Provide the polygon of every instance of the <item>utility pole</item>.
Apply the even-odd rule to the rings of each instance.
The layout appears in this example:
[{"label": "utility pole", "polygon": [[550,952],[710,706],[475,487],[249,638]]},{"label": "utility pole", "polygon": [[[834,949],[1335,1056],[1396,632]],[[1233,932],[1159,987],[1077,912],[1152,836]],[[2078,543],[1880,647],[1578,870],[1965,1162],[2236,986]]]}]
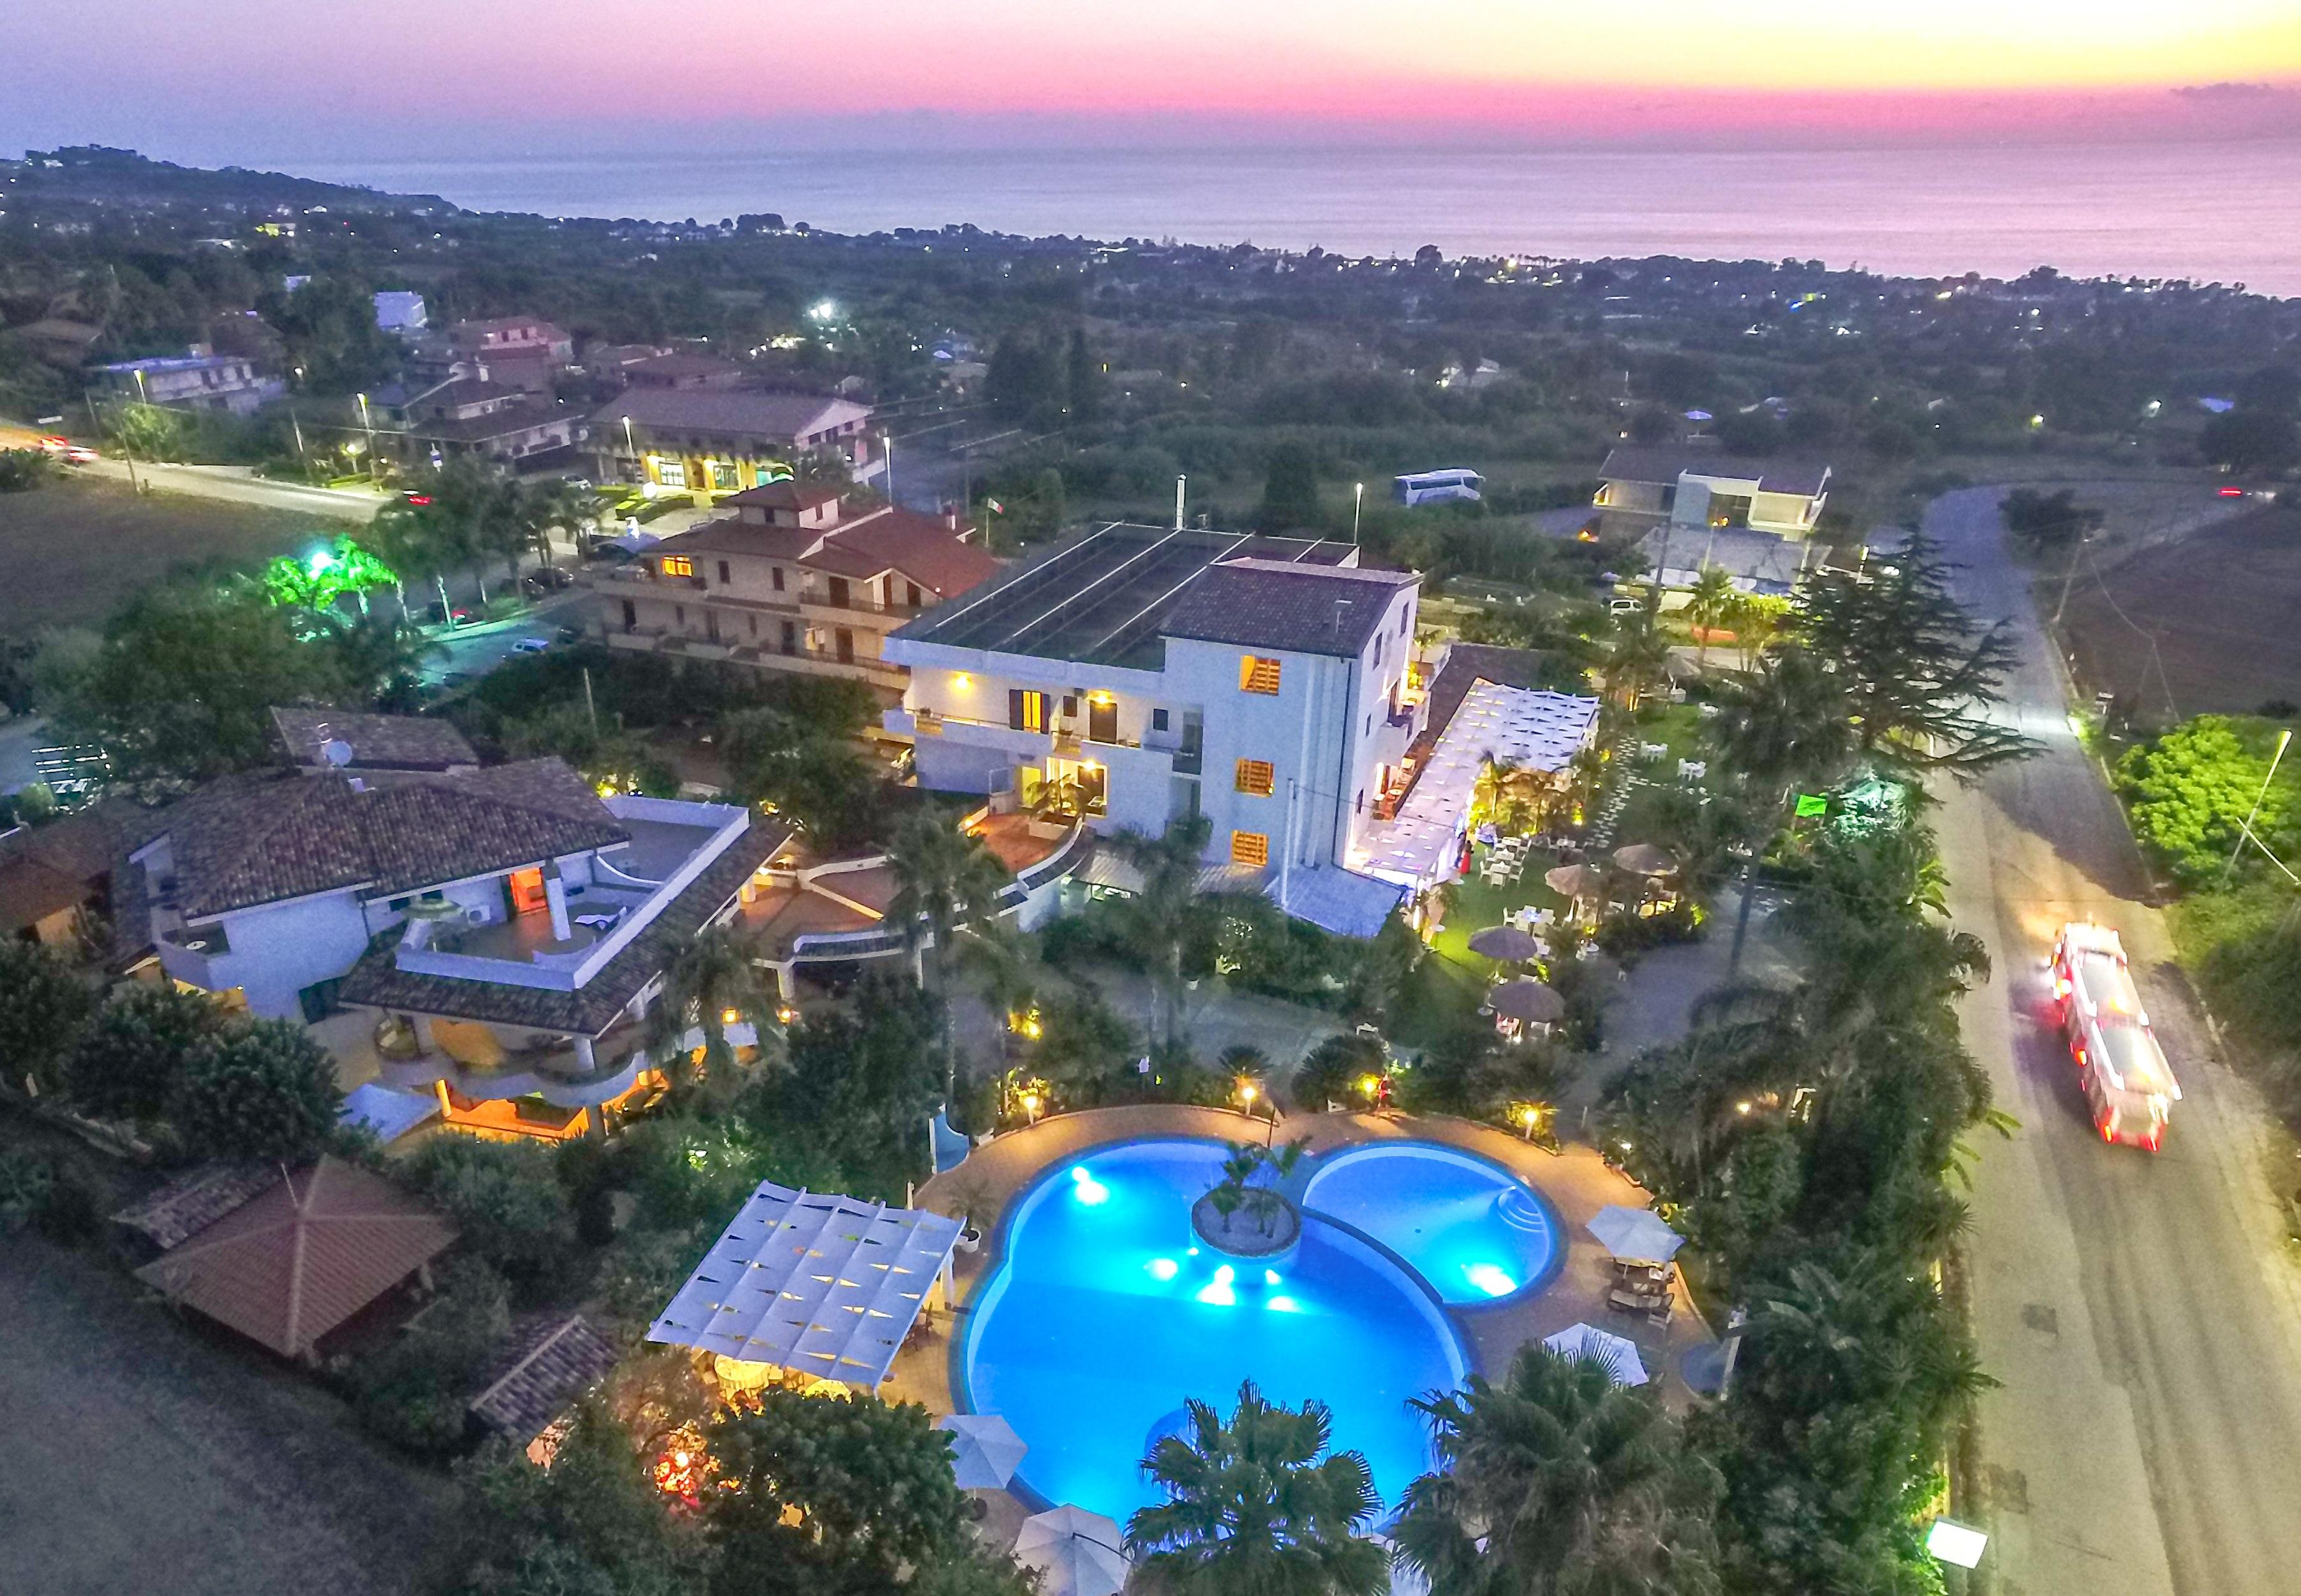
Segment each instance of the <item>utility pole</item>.
[{"label": "utility pole", "polygon": [[1179,533],[1184,527],[1185,508],[1186,476],[1178,474],[1176,480],[1173,529]]},{"label": "utility pole", "polygon": [[2268,771],[2249,812],[2240,829],[2238,840],[2224,869],[2221,882],[2226,886],[2247,840],[2251,835],[2251,827],[2264,800],[2279,765],[2292,738],[2291,728],[2281,730]]},{"label": "utility pole", "polygon": [[895,494],[894,463],[894,439],[891,431],[882,434],[884,459],[885,491],[890,505],[899,507]]},{"label": "utility pole", "polygon": [[587,713],[591,731],[597,737],[598,731],[598,723],[590,674],[587,665],[582,672]]},{"label": "utility pole", "polygon": [[295,442],[300,463],[307,477],[312,473],[304,436],[301,431],[299,421],[291,405],[289,409]]},{"label": "utility pole", "polygon": [[2081,533],[2071,556],[2051,623],[2054,628],[2060,628],[2071,594],[2077,568],[2090,536]]}]

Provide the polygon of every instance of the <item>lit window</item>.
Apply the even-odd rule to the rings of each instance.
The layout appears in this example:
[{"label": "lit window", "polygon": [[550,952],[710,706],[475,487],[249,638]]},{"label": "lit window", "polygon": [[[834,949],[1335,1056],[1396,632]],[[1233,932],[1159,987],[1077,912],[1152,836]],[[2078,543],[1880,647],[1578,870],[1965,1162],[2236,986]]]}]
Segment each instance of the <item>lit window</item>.
[{"label": "lit window", "polygon": [[661,572],[667,577],[691,577],[694,573],[693,561],[689,556],[669,555],[661,557]]},{"label": "lit window", "polygon": [[1241,793],[1261,797],[1272,796],[1276,776],[1271,762],[1253,759],[1239,759],[1235,766],[1234,789]]},{"label": "lit window", "polygon": [[659,485],[677,489],[684,489],[687,485],[683,460],[676,459],[653,458],[654,470]]},{"label": "lit window", "polygon": [[1281,662],[1277,659],[1251,656],[1242,656],[1240,670],[1240,691],[1276,697],[1280,692],[1281,674]]},{"label": "lit window", "polygon": [[1233,864],[1259,868],[1267,866],[1268,860],[1268,836],[1263,833],[1234,831],[1231,840],[1231,856]]}]

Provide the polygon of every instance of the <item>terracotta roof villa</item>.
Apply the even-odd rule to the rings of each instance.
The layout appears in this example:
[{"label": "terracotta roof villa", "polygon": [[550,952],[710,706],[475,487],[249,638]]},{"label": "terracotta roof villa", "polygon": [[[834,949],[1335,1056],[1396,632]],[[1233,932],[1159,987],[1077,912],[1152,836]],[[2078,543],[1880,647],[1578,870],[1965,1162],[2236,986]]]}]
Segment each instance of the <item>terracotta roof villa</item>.
[{"label": "terracotta roof villa", "polygon": [[136,1276],[168,1296],[286,1357],[307,1357],[324,1336],[430,1262],[454,1241],[456,1233],[440,1216],[377,1176],[331,1157],[306,1169],[280,1172],[269,1187],[141,1269]]},{"label": "terracotta roof villa", "polygon": [[[341,1005],[379,1011],[372,1048],[350,1088],[380,1073],[382,1086],[434,1099],[448,1124],[473,1130],[558,1138],[590,1131],[655,1078],[638,1040],[640,1019],[669,965],[702,928],[728,915],[791,833],[740,806],[599,794],[556,758],[437,771],[367,768],[362,759],[435,763],[464,750],[427,723],[371,725],[356,716],[331,721],[325,764],[222,780],[140,821],[126,868],[166,974],[264,1015],[318,1021]],[[296,712],[280,720],[291,749],[317,731]]]},{"label": "terracotta roof villa", "polygon": [[777,480],[732,494],[722,502],[735,513],[650,545],[638,560],[595,574],[602,629],[609,645],[782,672],[846,676],[899,692],[906,673],[886,658],[883,645],[888,632],[983,583],[1001,567],[956,514],[934,516],[886,505],[849,510],[836,489]]}]

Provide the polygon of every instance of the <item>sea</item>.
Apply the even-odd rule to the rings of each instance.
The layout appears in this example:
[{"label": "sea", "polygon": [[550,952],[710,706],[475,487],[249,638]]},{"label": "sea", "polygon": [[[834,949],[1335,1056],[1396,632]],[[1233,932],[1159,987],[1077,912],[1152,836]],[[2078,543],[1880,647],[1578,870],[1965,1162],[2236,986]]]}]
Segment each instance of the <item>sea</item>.
[{"label": "sea", "polygon": [[1494,150],[1397,147],[891,149],[297,163],[303,174],[401,192],[436,193],[473,210],[707,221],[757,212],[844,234],[968,222],[994,232],[1300,248],[1385,256],[1435,244],[1448,255],[1510,254],[1574,258],[1813,259],[1891,274],[2013,276],[2042,264],[2069,274],[2242,284],[2271,295],[2301,297],[2301,140],[1972,146],[1828,150]]}]

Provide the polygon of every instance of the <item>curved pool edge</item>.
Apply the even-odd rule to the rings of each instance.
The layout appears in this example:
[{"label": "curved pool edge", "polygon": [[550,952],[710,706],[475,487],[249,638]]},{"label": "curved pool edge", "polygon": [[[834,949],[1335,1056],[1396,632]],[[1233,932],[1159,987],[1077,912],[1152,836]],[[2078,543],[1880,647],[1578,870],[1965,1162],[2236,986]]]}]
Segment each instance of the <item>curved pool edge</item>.
[{"label": "curved pool edge", "polygon": [[[1542,1267],[1510,1293],[1497,1297],[1441,1303],[1449,1313],[1481,1315],[1498,1309],[1520,1306],[1552,1283],[1563,1270],[1572,1241],[1560,1211],[1537,1185],[1494,1157],[1447,1142],[1426,1137],[1381,1139],[1349,1144],[1311,1157],[1309,1172],[1301,1178],[1296,1200],[1302,1212],[1344,1229],[1356,1229],[1310,1202],[1310,1191],[1326,1173],[1353,1158],[1403,1149],[1430,1150],[1490,1171],[1529,1195],[1542,1213],[1555,1241]],[[1429,1286],[1420,1271],[1410,1264],[1405,1266],[1419,1283]],[[1398,1256],[1385,1246],[1382,1249],[1394,1259]]]},{"label": "curved pool edge", "polygon": [[[980,1273],[968,1288],[963,1303],[953,1306],[955,1327],[950,1341],[947,1374],[955,1412],[978,1415],[967,1364],[985,1300],[1006,1270],[1012,1230],[1017,1219],[1058,1175],[1098,1153],[1122,1147],[1159,1143],[1227,1147],[1220,1137],[1186,1135],[1143,1135],[1137,1133],[1104,1138],[1050,1160],[1008,1200],[990,1237]],[[1452,1316],[1460,1309],[1447,1303],[1422,1273],[1395,1250],[1350,1223],[1307,1207],[1301,1211],[1368,1250],[1398,1274],[1410,1288],[1407,1293],[1434,1323],[1462,1370],[1461,1379],[1484,1373],[1477,1347]],[[1018,1469],[1005,1488],[1035,1514],[1062,1505],[1029,1484]],[[1481,1309],[1514,1304],[1518,1296],[1477,1306]]]}]

